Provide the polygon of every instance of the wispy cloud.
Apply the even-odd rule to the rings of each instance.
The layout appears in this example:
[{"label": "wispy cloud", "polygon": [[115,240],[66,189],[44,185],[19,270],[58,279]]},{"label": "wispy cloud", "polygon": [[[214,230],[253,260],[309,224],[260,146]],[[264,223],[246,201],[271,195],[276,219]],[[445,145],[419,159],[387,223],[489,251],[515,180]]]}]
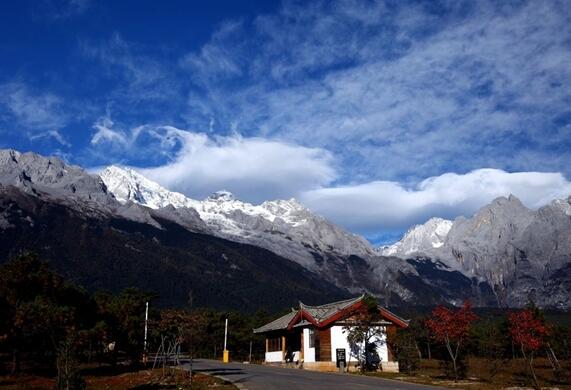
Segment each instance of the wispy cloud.
[{"label": "wispy cloud", "polygon": [[[380,231],[404,229],[431,216],[451,217],[471,213],[497,196],[513,193],[535,208],[553,198],[569,195],[571,171],[571,44],[571,9],[564,1],[481,2],[335,1],[284,2],[276,13],[222,22],[208,40],[189,52],[180,45],[153,47],[113,32],[106,40],[82,40],[80,53],[104,69],[99,76],[113,86],[98,101],[113,102],[113,120],[109,112],[95,122],[89,143],[90,163],[120,162],[146,168],[146,173],[166,186],[199,198],[224,187],[253,202],[275,197],[300,197],[308,206],[350,229],[370,235]],[[58,120],[66,122],[57,97],[12,87],[14,93],[0,97],[3,113],[44,132],[57,128]],[[55,126],[43,127],[38,123],[51,123]],[[27,96],[30,104],[19,104]]]},{"label": "wispy cloud", "polygon": [[121,148],[129,145],[131,142],[125,134],[118,130],[113,129],[114,123],[111,118],[108,111],[106,116],[99,118],[93,127],[96,131],[92,136],[90,141],[91,145],[97,146],[105,144],[110,144],[115,145]]},{"label": "wispy cloud", "polygon": [[46,139],[50,139],[54,140],[62,146],[69,148],[72,146],[68,140],[62,135],[60,131],[56,130],[50,130],[42,132],[35,134],[34,134],[29,137],[31,141]]},{"label": "wispy cloud", "polygon": [[55,95],[50,93],[39,92],[31,89],[23,83],[17,82],[12,82],[0,85],[0,108],[5,116],[10,117],[21,126],[31,129],[39,129],[58,128],[64,126],[68,120],[67,116],[64,112],[62,99]]},{"label": "wispy cloud", "polygon": [[185,69],[189,71],[192,79],[196,84],[208,87],[213,81],[227,78],[242,76],[242,68],[241,64],[247,59],[236,55],[236,49],[230,49],[225,45],[233,35],[241,32],[242,27],[241,22],[226,22],[213,35],[210,41],[203,45],[198,53],[187,53],[180,61],[180,65]]},{"label": "wispy cloud", "polygon": [[54,21],[68,19],[75,16],[80,15],[87,11],[91,4],[91,0],[37,0],[37,6],[36,17],[39,19],[46,19]]},{"label": "wispy cloud", "polygon": [[110,162],[128,164],[144,164],[144,166],[155,166],[173,160],[179,151],[184,137],[184,132],[171,126],[153,125],[146,124],[134,127],[130,127],[121,122],[116,123],[111,114],[111,108],[108,104],[106,113],[97,119],[92,126],[93,131],[89,140],[90,147],[85,152],[85,161],[92,165],[104,164]]},{"label": "wispy cloud", "polygon": [[116,87],[109,91],[108,99],[117,99],[123,104],[129,105],[142,101],[171,101],[171,104],[175,104],[174,97],[184,100],[178,94],[178,88],[180,84],[173,73],[173,67],[163,58],[164,52],[160,49],[156,49],[145,45],[127,41],[118,32],[114,32],[107,41],[93,41],[85,40],[81,42],[81,52],[85,57],[96,61],[102,65],[107,77],[116,83]]},{"label": "wispy cloud", "polygon": [[[571,139],[568,109],[571,87],[570,8],[559,2],[525,2],[514,5],[479,2],[450,3],[446,5],[354,2],[323,2],[303,6],[285,3],[279,14],[259,16],[253,24],[235,23],[231,35],[217,35],[199,51],[189,55],[196,64],[209,64],[214,52],[224,69],[231,69],[221,79],[219,68],[206,66],[195,67],[193,76],[202,79],[203,94],[190,93],[188,118],[194,126],[203,127],[214,117],[221,128],[235,127],[240,132],[284,139],[305,145],[333,150],[347,167],[342,178],[414,180],[452,170],[465,172],[484,166],[491,166],[512,170],[534,169],[571,171],[570,167],[552,160],[553,148],[565,159],[570,159]],[[232,75],[237,84],[227,81]]]}]

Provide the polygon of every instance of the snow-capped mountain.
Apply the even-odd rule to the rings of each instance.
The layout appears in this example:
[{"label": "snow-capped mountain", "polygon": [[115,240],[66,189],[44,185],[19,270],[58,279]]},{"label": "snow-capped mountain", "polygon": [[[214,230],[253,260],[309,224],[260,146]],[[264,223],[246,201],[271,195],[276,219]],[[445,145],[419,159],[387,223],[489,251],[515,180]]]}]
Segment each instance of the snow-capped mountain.
[{"label": "snow-capped mountain", "polygon": [[425,253],[431,249],[439,248],[444,245],[446,237],[452,226],[452,221],[440,218],[432,218],[422,225],[417,225],[407,231],[401,240],[390,246],[381,249],[380,252],[383,256],[390,256],[405,257],[415,253]]},{"label": "snow-capped mountain", "polygon": [[[257,206],[237,200],[230,193],[221,191],[200,202],[169,191],[133,172],[120,169],[110,169],[101,174],[105,179],[64,163],[58,158],[0,149],[0,262],[23,250],[32,250],[58,265],[59,271],[86,282],[86,287],[112,289],[134,286],[158,292],[169,302],[184,302],[191,288],[203,302],[210,302],[209,285],[221,294],[231,286],[244,301],[255,299],[250,305],[260,305],[257,291],[274,300],[307,295],[336,298],[341,294],[353,294],[368,291],[382,299],[386,305],[403,303],[430,304],[455,301],[471,294],[470,280],[458,273],[443,272],[431,273],[431,264],[377,256],[366,240],[347,232],[310,211],[294,200],[267,201]],[[421,274],[422,270],[429,270],[426,279]],[[267,291],[268,285],[280,292]],[[214,304],[222,304],[215,298]]]},{"label": "snow-capped mountain", "polygon": [[247,310],[284,308],[295,304],[300,299],[316,302],[324,299],[340,300],[348,295],[346,290],[327,281],[319,275],[308,271],[294,262],[259,247],[241,244],[196,231],[202,221],[194,209],[168,207],[153,209],[130,202],[119,203],[108,190],[98,175],[92,175],[79,167],[71,166],[54,157],[47,158],[33,153],[21,153],[11,150],[0,150],[0,266],[19,253],[30,251],[49,263],[53,270],[92,291],[103,290],[117,292],[129,287],[135,287],[158,294],[157,304],[169,307],[188,305],[189,295],[197,307],[214,307],[224,309]]},{"label": "snow-capped mountain", "polygon": [[[188,198],[182,194],[170,191],[151,181],[135,171],[127,168],[109,167],[99,175],[118,200],[127,204],[134,202],[160,211],[170,207],[172,211],[195,210],[208,228],[209,233],[223,238],[264,248],[293,261],[330,282],[356,293],[366,290],[384,299],[386,304],[393,302],[418,301],[417,288],[434,292],[434,297],[426,294],[419,299],[423,302],[448,301],[457,295],[471,294],[470,280],[458,273],[448,273],[445,269],[423,280],[417,268],[431,271],[435,266],[426,263],[405,261],[392,257],[381,257],[368,241],[344,230],[320,216],[313,213],[294,199],[269,201],[256,205],[238,200],[228,191],[220,191],[201,201]],[[444,285],[464,286],[454,292],[440,288]]]},{"label": "snow-capped mountain", "polygon": [[131,169],[124,169],[114,166],[110,166],[103,170],[99,175],[109,191],[120,201],[124,203],[128,200],[144,205],[153,209],[157,209],[171,205],[177,208],[182,207],[193,207],[195,203],[189,204],[189,199],[182,194],[168,191],[156,183],[146,178],[142,175]]},{"label": "snow-capped mountain", "polygon": [[229,191],[220,191],[201,201],[189,198],[180,193],[170,191],[131,169],[111,166],[101,172],[100,176],[110,192],[122,203],[129,201],[155,209],[171,206],[176,209],[187,208],[194,209],[210,229],[210,233],[241,242],[251,243],[263,247],[301,264],[311,270],[317,270],[321,263],[315,259],[325,254],[335,256],[347,256],[354,255],[364,257],[375,256],[374,249],[365,239],[344,230],[310,211],[294,199],[269,201],[256,205],[238,200]]},{"label": "snow-capped mountain", "polygon": [[[310,291],[304,283],[322,287],[333,294],[368,291],[382,299],[385,305],[408,303],[418,304],[457,303],[469,298],[477,305],[522,306],[530,296],[540,305],[571,308],[571,198],[558,200],[537,210],[529,210],[514,196],[498,198],[469,218],[460,217],[453,222],[436,218],[409,230],[400,242],[383,250],[375,249],[364,239],[348,232],[310,211],[294,199],[269,201],[256,205],[240,201],[227,191],[220,191],[203,200],[196,200],[166,189],[132,170],[115,167],[106,168],[100,176],[90,174],[81,168],[66,164],[57,158],[0,149],[0,262],[23,250],[34,250],[61,264],[61,271],[79,275],[95,287],[116,288],[123,282],[175,295],[179,301],[188,295],[189,279],[195,286],[210,286],[224,280],[242,291],[246,303],[258,285],[271,286],[281,284],[283,291]],[[161,269],[156,278],[140,272],[139,262],[148,270]],[[165,289],[164,277],[179,280]],[[284,270],[284,281],[273,278]],[[206,300],[209,292],[201,292]]]},{"label": "snow-capped mountain", "polygon": [[[255,205],[238,200],[228,191],[220,191],[201,201],[188,198],[182,194],[169,191],[132,170],[112,166],[100,174],[110,191],[122,202],[130,201],[159,210],[169,207],[179,210],[195,209],[212,234],[229,239],[262,247],[300,264],[310,271],[318,273],[331,282],[355,290],[366,288],[383,296],[396,293],[403,300],[414,299],[416,289],[424,282],[432,286],[451,282],[439,277],[449,278],[454,272],[466,280],[455,280],[448,286],[461,285],[473,292],[452,289],[446,293],[452,301],[455,294],[475,294],[481,302],[488,302],[488,295],[493,290],[497,304],[522,305],[530,291],[537,291],[542,282],[521,282],[540,275],[548,279],[551,271],[540,272],[540,268],[547,266],[549,270],[560,269],[568,264],[571,251],[566,249],[570,239],[559,235],[554,248],[548,249],[557,256],[550,260],[543,254],[534,255],[531,263],[520,258],[532,255],[534,247],[544,247],[546,243],[537,243],[528,227],[538,220],[541,210],[536,212],[528,209],[515,197],[499,198],[481,209],[471,218],[458,217],[454,222],[440,218],[433,218],[410,229],[399,242],[386,248],[375,249],[362,238],[347,232],[307,209],[294,199],[270,201]],[[562,219],[558,226],[565,231],[571,207],[570,201],[558,200],[547,206],[552,218],[540,223],[542,231],[550,231],[548,223]],[[556,283],[550,290],[557,298],[560,306],[565,307],[570,304],[564,297],[566,290]],[[517,279],[521,288],[511,288]],[[528,264],[532,272],[525,271]],[[522,240],[526,234],[533,236]],[[367,272],[364,278],[359,272]]]}]

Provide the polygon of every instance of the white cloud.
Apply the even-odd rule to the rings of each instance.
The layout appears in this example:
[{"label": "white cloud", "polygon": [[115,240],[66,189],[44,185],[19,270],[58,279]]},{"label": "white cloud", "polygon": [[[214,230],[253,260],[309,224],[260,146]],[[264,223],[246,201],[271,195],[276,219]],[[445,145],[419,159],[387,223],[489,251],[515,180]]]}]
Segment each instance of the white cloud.
[{"label": "white cloud", "polygon": [[352,231],[371,237],[383,232],[403,231],[432,217],[455,218],[460,215],[469,216],[499,196],[517,195],[528,207],[537,208],[553,200],[571,195],[571,184],[562,173],[534,172],[508,172],[498,169],[479,169],[463,174],[447,173],[425,179],[408,186],[395,181],[363,181],[359,184],[337,185],[338,167],[331,153],[323,149],[306,147],[278,140],[258,137],[220,136],[183,130],[170,126],[143,125],[127,131],[116,130],[109,113],[94,125],[96,132],[91,139],[91,144],[107,156],[129,154],[133,159],[143,155],[147,162],[155,155],[167,160],[153,167],[137,167],[143,174],[171,190],[180,192],[197,199],[201,199],[218,190],[225,189],[234,192],[240,199],[255,203],[271,199],[298,198],[313,211]]},{"label": "white cloud", "polygon": [[95,130],[90,140],[92,160],[114,161],[121,164],[124,157],[128,156],[130,161],[145,161],[147,167],[136,168],[150,178],[172,190],[182,192],[192,197],[201,199],[218,190],[225,189],[231,191],[244,200],[259,202],[270,199],[297,196],[304,191],[320,188],[330,184],[336,177],[332,154],[322,149],[306,147],[278,140],[256,137],[243,137],[238,134],[227,136],[219,136],[179,129],[172,126],[143,125],[129,129],[123,129],[115,124],[108,108],[106,115],[98,119],[93,126]]},{"label": "white cloud", "polygon": [[107,106],[106,114],[97,119],[91,128],[95,130],[90,139],[91,148],[87,152],[92,163],[98,160],[105,162],[114,161],[120,164],[126,158],[132,161],[146,161],[147,166],[172,159],[178,152],[184,140],[186,132],[170,126],[143,125],[131,128],[127,127],[120,123],[118,124],[112,119],[110,105]]},{"label": "white cloud", "polygon": [[168,188],[179,191],[196,198],[203,198],[215,191],[225,189],[234,192],[237,196],[250,201],[259,202],[269,199],[290,197],[310,189],[319,188],[332,182],[336,176],[332,164],[332,156],[327,151],[261,138],[245,138],[240,136],[218,137],[212,138],[205,134],[188,132],[173,129],[182,140],[182,148],[174,161],[161,167],[143,170],[144,174]]},{"label": "white cloud", "polygon": [[96,131],[91,138],[90,143],[95,146],[109,143],[114,146],[123,147],[127,146],[130,142],[127,136],[120,131],[113,129],[114,122],[112,121],[109,110],[107,110],[107,114],[97,120],[93,127]]},{"label": "white cloud", "polygon": [[404,187],[401,183],[386,181],[375,181],[363,184],[318,189],[305,192],[300,199],[314,211],[351,230],[368,235],[391,230],[404,230],[415,224],[426,222],[428,218],[436,216],[448,218],[454,218],[460,215],[470,216],[480,208],[498,197],[513,194],[522,200],[527,207],[537,208],[557,198],[564,198],[571,195],[571,183],[560,173],[526,172],[509,173],[499,169],[478,169],[465,174],[448,173],[426,179],[411,188]]}]

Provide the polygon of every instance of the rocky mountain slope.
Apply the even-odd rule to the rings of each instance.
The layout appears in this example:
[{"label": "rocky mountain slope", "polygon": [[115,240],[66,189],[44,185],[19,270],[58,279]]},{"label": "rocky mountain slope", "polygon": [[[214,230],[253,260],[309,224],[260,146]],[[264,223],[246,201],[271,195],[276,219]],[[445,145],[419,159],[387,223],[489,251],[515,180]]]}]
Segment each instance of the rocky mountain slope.
[{"label": "rocky mountain slope", "polygon": [[296,304],[302,298],[319,304],[323,298],[336,299],[347,297],[349,292],[326,281],[295,263],[259,247],[237,243],[194,231],[177,222],[176,213],[168,209],[154,210],[131,203],[122,204],[115,199],[98,176],[88,174],[80,168],[67,166],[59,160],[28,153],[22,154],[12,151],[0,151],[0,264],[20,252],[30,250],[36,252],[60,273],[92,290],[109,290],[116,291],[133,286],[158,293],[163,306],[186,306],[190,296],[194,305],[247,310],[262,308],[269,310]]},{"label": "rocky mountain slope", "polygon": [[[294,199],[269,201],[256,205],[240,201],[227,191],[220,191],[201,201],[188,198],[182,194],[170,191],[153,182],[131,169],[112,166],[102,171],[100,175],[110,191],[123,203],[134,202],[160,211],[161,207],[192,208],[196,210],[213,235],[262,247],[298,263],[328,281],[356,293],[366,290],[384,299],[386,304],[407,302],[426,303],[460,301],[470,296],[480,304],[490,304],[490,295],[488,287],[457,272],[452,272],[442,263],[430,264],[422,260],[403,261],[395,257],[380,256],[376,249],[367,241],[338,227],[322,217],[313,213]],[[448,221],[438,220],[444,231]]]},{"label": "rocky mountain slope", "polygon": [[431,237],[437,234],[438,225],[431,221],[410,231],[401,241],[384,251],[393,250],[394,255],[403,258],[430,258],[441,262],[452,269],[458,270],[468,277],[475,277],[486,282],[493,287],[498,306],[522,306],[530,299],[541,305],[568,309],[571,305],[571,198],[558,200],[537,210],[531,210],[524,206],[518,198],[511,196],[498,198],[481,209],[471,218],[459,217],[450,226],[447,234],[438,236],[442,239],[437,246],[433,245]]},{"label": "rocky mountain slope", "polygon": [[443,266],[417,260],[405,261],[395,257],[379,257],[365,240],[343,230],[311,212],[293,200],[267,202],[261,205],[252,205],[236,200],[228,193],[220,192],[200,202],[166,191],[132,172],[122,171],[128,177],[119,177],[115,171],[116,183],[109,182],[110,190],[100,177],[89,174],[80,168],[66,165],[57,158],[48,158],[33,154],[5,150],[0,152],[1,169],[0,179],[0,262],[23,250],[33,250],[51,261],[59,271],[78,280],[89,288],[117,289],[131,285],[154,290],[162,296],[165,304],[181,304],[192,289],[196,303],[236,307],[247,304],[250,310],[272,301],[293,304],[299,299],[325,301],[367,290],[382,298],[385,304],[430,304],[460,300],[473,295],[474,281],[458,272],[448,272]]},{"label": "rocky mountain slope", "polygon": [[377,295],[385,305],[459,303],[468,298],[479,306],[522,305],[531,293],[544,306],[570,307],[570,200],[560,200],[537,211],[529,210],[513,197],[498,199],[471,218],[460,218],[453,222],[435,218],[410,230],[399,244],[381,250],[374,248],[364,239],[348,232],[315,214],[293,199],[268,201],[256,206],[239,200],[223,190],[201,201],[168,190],[132,170],[116,167],[108,167],[99,176],[89,174],[79,167],[70,166],[55,158],[3,150],[0,156],[0,262],[21,250],[32,249],[53,262],[63,274],[77,278],[89,288],[117,289],[131,285],[154,290],[162,296],[165,304],[181,305],[191,289],[197,303],[223,307],[248,305],[248,309],[264,306],[272,301],[285,303],[299,299],[323,301],[366,291]]}]

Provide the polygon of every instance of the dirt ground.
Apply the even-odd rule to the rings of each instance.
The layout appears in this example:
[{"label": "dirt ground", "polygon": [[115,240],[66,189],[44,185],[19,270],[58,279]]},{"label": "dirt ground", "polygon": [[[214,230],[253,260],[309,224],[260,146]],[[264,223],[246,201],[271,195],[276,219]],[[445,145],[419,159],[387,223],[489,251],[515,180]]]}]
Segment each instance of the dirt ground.
[{"label": "dirt ground", "polygon": [[[83,372],[83,377],[86,381],[87,389],[100,390],[144,390],[165,389],[198,390],[214,389],[219,390],[235,390],[236,387],[219,379],[200,374],[194,374],[192,386],[189,381],[188,372],[176,370],[168,370],[164,372],[160,369],[150,370],[143,370],[132,372],[113,372],[103,369],[86,368]],[[24,374],[16,376],[6,376],[0,377],[0,389],[13,390],[33,389],[44,390],[53,390],[55,386],[55,379],[51,378],[28,374]]]},{"label": "dirt ground", "polygon": [[[413,374],[393,373],[373,373],[372,375],[418,383],[473,390],[482,390],[503,389],[511,387],[526,387],[532,384],[523,360],[499,360],[495,361],[479,358],[469,358],[468,363],[468,369],[466,378],[456,383],[445,375],[444,362],[436,360],[422,360],[420,369]],[[571,389],[571,361],[561,361],[561,370],[554,372],[548,360],[543,358],[537,358],[534,363],[535,372],[542,387],[562,389]]]}]

